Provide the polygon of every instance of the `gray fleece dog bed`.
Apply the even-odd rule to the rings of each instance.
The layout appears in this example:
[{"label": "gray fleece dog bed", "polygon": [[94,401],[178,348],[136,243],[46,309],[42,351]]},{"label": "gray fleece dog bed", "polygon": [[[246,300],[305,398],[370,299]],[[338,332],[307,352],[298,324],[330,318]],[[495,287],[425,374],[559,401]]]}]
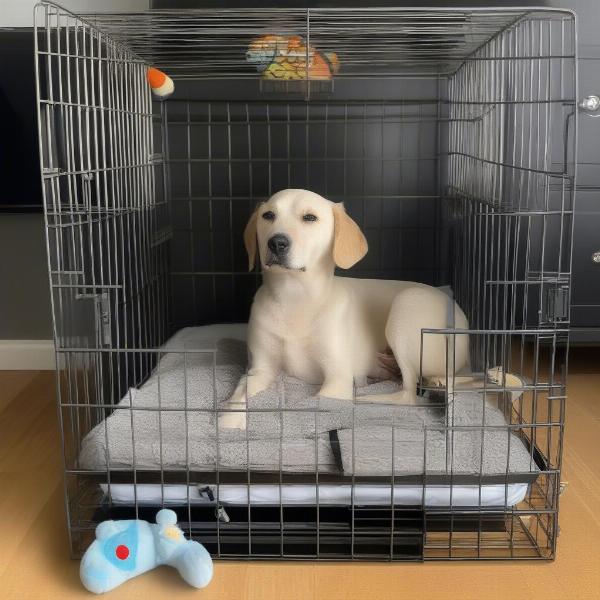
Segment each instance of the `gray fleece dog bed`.
[{"label": "gray fleece dog bed", "polygon": [[[459,392],[448,410],[433,402],[424,406],[395,406],[371,403],[344,401],[315,397],[318,387],[284,375],[272,387],[249,400],[247,431],[217,429],[214,406],[224,407],[245,370],[247,351],[243,340],[223,339],[216,342],[215,369],[213,374],[213,353],[167,352],[149,379],[138,389],[133,389],[118,403],[110,416],[101,422],[83,439],[79,459],[80,468],[96,470],[119,468],[214,471],[217,467],[222,470],[245,470],[335,473],[384,476],[397,475],[503,475],[507,472],[523,475],[523,480],[529,480],[539,470],[522,441],[510,431],[501,412],[484,401],[478,392]],[[358,395],[388,393],[399,388],[394,382],[377,382],[356,390]],[[449,430],[445,427],[446,419],[454,426]]]}]

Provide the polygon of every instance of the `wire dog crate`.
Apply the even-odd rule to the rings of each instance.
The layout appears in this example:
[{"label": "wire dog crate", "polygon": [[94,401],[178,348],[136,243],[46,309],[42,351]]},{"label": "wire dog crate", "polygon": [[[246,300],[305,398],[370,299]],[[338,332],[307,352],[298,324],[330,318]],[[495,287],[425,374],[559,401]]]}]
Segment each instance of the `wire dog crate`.
[{"label": "wire dog crate", "polygon": [[[34,9],[39,127],[69,531],[74,555],[80,555],[93,538],[96,523],[107,518],[152,518],[159,506],[173,507],[186,534],[202,542],[217,558],[422,560],[427,559],[551,559],[556,551],[568,338],[572,231],[576,162],[576,27],[572,12],[547,9],[209,9],[78,16],[46,1]],[[403,279],[450,287],[470,321],[470,329],[423,330],[423,337],[444,335],[450,351],[454,337],[469,335],[471,371],[447,389],[422,379],[419,386],[426,402],[410,412],[388,406],[385,419],[364,430],[355,403],[337,413],[321,403],[287,402],[288,384],[277,382],[277,404],[248,409],[248,420],[256,416],[264,434],[220,432],[216,419],[243,370],[243,326],[261,274],[246,272],[241,232],[256,202],[283,188],[307,188],[344,204],[369,239],[370,252],[349,274],[369,278]],[[340,71],[330,80],[264,81],[245,57],[251,39],[265,34],[296,35],[320,52],[336,52]],[[156,65],[174,77],[177,91],[169,101],[154,102],[145,80],[147,66]]]}]

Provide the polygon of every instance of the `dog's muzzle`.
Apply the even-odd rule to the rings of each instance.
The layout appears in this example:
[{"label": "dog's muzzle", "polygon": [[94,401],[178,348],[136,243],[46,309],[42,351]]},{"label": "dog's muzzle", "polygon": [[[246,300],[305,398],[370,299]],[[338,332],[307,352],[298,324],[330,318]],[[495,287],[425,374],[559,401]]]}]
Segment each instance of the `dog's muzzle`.
[{"label": "dog's muzzle", "polygon": [[287,235],[281,234],[277,234],[268,239],[267,245],[272,254],[279,259],[284,258],[287,254],[291,245],[291,242]]},{"label": "dog's muzzle", "polygon": [[269,251],[266,263],[266,267],[277,266],[287,269],[304,271],[304,268],[292,268],[289,264],[289,252],[291,245],[291,240],[286,234],[274,234],[267,242],[267,246]]}]

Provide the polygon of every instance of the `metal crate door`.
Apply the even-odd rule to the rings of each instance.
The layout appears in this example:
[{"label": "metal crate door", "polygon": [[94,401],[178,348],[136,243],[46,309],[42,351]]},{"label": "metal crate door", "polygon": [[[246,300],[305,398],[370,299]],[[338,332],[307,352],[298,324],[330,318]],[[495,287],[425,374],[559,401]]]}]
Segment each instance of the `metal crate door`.
[{"label": "metal crate door", "polygon": [[55,5],[44,2],[35,7],[35,50],[39,140],[48,251],[48,260],[59,383],[59,397],[67,466],[75,457],[79,439],[100,420],[128,387],[143,379],[152,367],[154,355],[138,351],[160,345],[166,337],[167,309],[167,251],[163,231],[168,222],[162,182],[162,157],[154,152],[152,101],[145,77],[147,67],[139,58],[80,18]]}]

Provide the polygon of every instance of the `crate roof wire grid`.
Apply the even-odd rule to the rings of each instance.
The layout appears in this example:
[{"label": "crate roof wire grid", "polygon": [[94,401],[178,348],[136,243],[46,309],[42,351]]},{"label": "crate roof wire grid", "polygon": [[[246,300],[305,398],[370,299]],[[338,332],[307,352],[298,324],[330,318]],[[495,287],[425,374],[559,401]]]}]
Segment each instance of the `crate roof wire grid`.
[{"label": "crate roof wire grid", "polygon": [[475,8],[375,8],[245,9],[205,9],[155,10],[132,13],[100,13],[86,14],[82,17],[145,61],[167,71],[174,79],[256,79],[256,69],[246,62],[245,53],[252,38],[267,34],[303,36],[307,43],[322,53],[336,52],[341,67],[335,78],[366,78],[450,76],[483,45],[522,18],[572,19],[572,12],[561,9],[535,8],[519,9]]}]

